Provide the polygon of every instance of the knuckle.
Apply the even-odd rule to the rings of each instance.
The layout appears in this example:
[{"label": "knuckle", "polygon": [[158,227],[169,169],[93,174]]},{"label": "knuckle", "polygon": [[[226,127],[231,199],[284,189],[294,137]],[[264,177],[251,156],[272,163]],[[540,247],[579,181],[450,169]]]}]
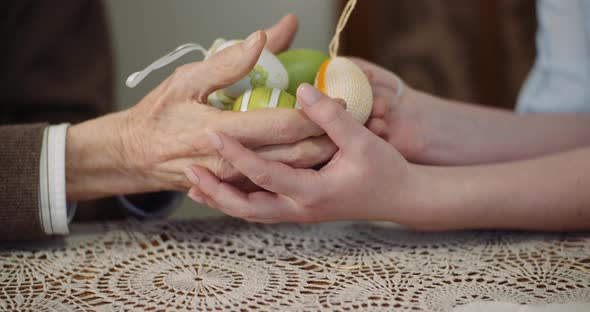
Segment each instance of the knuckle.
[{"label": "knuckle", "polygon": [[288,119],[284,122],[284,126],[288,129],[290,135],[294,142],[311,136],[317,136],[321,135],[325,133],[323,129],[317,124],[310,119],[306,114],[299,110],[292,110],[287,112],[291,114]]},{"label": "knuckle", "polygon": [[231,181],[236,179],[239,175],[238,171],[237,171],[233,165],[224,159],[218,158],[215,163],[213,172],[220,180],[225,181]]},{"label": "knuckle", "polygon": [[293,147],[293,152],[290,161],[290,166],[298,168],[303,168],[313,166],[328,159],[332,156],[336,149],[335,145],[330,141],[326,143],[322,141],[305,141],[300,143]]},{"label": "knuckle", "polygon": [[300,204],[303,211],[310,210],[312,210],[312,208],[317,207],[319,202],[321,201],[318,197],[313,194],[308,194],[305,196],[297,199],[297,200]]},{"label": "knuckle", "polygon": [[211,82],[206,80],[193,83],[195,78],[201,76],[197,74],[201,69],[202,63],[195,64],[189,64],[183,65],[175,69],[172,75],[172,93],[178,94],[179,90],[182,95],[186,92],[190,92],[190,97],[200,103],[204,104],[208,102],[208,95],[216,88],[209,83]]},{"label": "knuckle", "polygon": [[281,123],[276,126],[275,131],[276,135],[286,142],[290,142],[295,140],[297,135],[298,130],[297,132],[298,127],[293,123],[289,121],[290,122]]},{"label": "knuckle", "polygon": [[320,120],[323,124],[329,124],[342,118],[345,112],[344,108],[335,101],[331,99],[327,99],[322,102],[317,104],[324,108],[320,112],[319,116]]},{"label": "knuckle", "polygon": [[255,184],[264,188],[265,186],[269,186],[272,182],[272,179],[269,173],[265,172],[261,172],[253,176],[251,179]]},{"label": "knuckle", "polygon": [[289,163],[288,164],[294,167],[298,167],[302,165],[304,161],[308,158],[309,153],[305,143],[301,143],[294,146],[293,145],[290,155]]},{"label": "knuckle", "polygon": [[335,154],[338,150],[338,148],[335,144],[330,141],[326,144],[324,144],[320,147],[318,152],[317,155],[312,156],[314,161],[314,165],[329,161]]},{"label": "knuckle", "polygon": [[210,86],[201,86],[203,87],[197,90],[196,90],[194,96],[193,94],[193,99],[199,103],[204,104],[208,103],[208,99],[209,95],[213,92],[215,88]]},{"label": "knuckle", "polygon": [[182,65],[174,69],[172,76],[174,81],[182,81],[186,80],[189,74],[190,70],[189,68],[190,64],[184,64],[186,65]]},{"label": "knuckle", "polygon": [[239,57],[228,57],[228,55],[219,55],[219,57],[215,57],[210,59],[211,73],[222,79],[227,79],[228,77],[232,77],[241,72],[240,68],[242,68]]}]

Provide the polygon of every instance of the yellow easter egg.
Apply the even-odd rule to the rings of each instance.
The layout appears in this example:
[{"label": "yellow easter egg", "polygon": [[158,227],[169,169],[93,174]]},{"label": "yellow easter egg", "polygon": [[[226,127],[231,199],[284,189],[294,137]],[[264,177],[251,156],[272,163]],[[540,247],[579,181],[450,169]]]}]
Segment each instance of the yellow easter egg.
[{"label": "yellow easter egg", "polygon": [[299,105],[294,96],[286,92],[276,88],[262,87],[258,87],[253,89],[247,90],[244,94],[237,98],[233,106],[233,111],[241,111],[243,112],[257,109],[274,108],[299,108]]},{"label": "yellow easter egg", "polygon": [[343,99],[347,104],[347,111],[351,113],[356,120],[363,124],[367,121],[371,113],[373,102],[373,95],[371,86],[365,74],[358,66],[348,59],[343,57],[336,57],[328,60],[323,63],[317,75],[315,85],[319,90],[331,97]]}]

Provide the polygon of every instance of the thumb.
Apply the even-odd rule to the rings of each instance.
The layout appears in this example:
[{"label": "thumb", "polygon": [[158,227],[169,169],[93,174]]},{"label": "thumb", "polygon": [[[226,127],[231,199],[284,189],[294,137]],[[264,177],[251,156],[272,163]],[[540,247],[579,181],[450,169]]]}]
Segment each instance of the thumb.
[{"label": "thumb", "polygon": [[368,130],[361,124],[349,113],[344,108],[342,104],[326,95],[311,85],[305,83],[300,86],[297,93],[299,101],[303,104],[302,106],[307,116],[314,122],[323,129],[336,145],[344,150],[352,147],[359,140],[363,140],[368,139]]},{"label": "thumb", "polygon": [[288,14],[281,19],[277,24],[270,28],[266,30],[266,34],[268,38],[267,45],[267,49],[276,54],[287,50],[291,45],[295,37],[298,30],[298,19],[296,15],[292,14]]},{"label": "thumb", "polygon": [[256,64],[266,43],[266,34],[262,31],[257,31],[242,42],[229,47],[202,62],[185,65],[179,68],[174,75],[174,79],[176,86],[176,90],[180,90],[182,94],[190,93],[189,96],[197,100],[201,103],[207,103],[207,99],[210,94],[215,91],[228,86],[238,81],[247,75]]}]

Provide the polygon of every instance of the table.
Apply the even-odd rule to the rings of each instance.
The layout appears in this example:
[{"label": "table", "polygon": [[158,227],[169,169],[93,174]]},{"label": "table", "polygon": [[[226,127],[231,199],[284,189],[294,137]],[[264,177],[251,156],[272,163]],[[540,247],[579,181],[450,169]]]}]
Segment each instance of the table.
[{"label": "table", "polygon": [[517,309],[519,303],[565,311],[563,303],[570,303],[571,311],[590,311],[590,233],[560,234],[490,231],[442,233],[422,233],[383,223],[332,223],[313,225],[261,225],[225,218],[211,220],[107,223],[101,224],[73,224],[71,236],[61,240],[14,246],[4,243],[0,250],[0,310],[109,311],[129,310],[218,311],[272,310],[281,311],[313,311],[318,310],[343,311],[466,311],[466,307],[492,307],[497,304]]}]

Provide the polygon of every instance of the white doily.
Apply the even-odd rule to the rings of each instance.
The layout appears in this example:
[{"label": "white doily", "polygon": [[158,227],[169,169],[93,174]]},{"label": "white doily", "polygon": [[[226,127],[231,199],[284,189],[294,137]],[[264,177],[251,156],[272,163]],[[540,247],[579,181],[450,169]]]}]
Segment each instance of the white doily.
[{"label": "white doily", "polygon": [[494,304],[520,311],[523,304],[539,307],[561,311],[559,304],[578,303],[574,307],[590,310],[590,241],[589,234],[550,234],[488,231],[483,232],[419,233],[394,226],[374,223],[334,223],[318,225],[258,225],[230,219],[144,223],[132,222],[72,226],[72,235],[60,241],[14,246],[4,245],[0,251],[0,310],[66,311],[101,310],[241,311],[245,310],[308,311],[323,310],[346,311],[467,311],[471,305],[475,311]]}]

